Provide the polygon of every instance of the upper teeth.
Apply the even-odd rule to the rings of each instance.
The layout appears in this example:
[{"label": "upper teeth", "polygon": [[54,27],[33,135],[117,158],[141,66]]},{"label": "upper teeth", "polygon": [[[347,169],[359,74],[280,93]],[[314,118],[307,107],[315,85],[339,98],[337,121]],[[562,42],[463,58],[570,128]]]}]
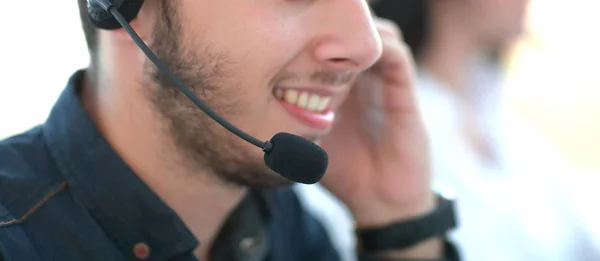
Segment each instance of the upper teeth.
[{"label": "upper teeth", "polygon": [[278,99],[281,99],[289,103],[314,112],[322,112],[329,107],[331,101],[331,97],[317,95],[305,91],[301,91],[292,89],[286,89],[284,90],[280,89],[276,89],[275,94]]}]

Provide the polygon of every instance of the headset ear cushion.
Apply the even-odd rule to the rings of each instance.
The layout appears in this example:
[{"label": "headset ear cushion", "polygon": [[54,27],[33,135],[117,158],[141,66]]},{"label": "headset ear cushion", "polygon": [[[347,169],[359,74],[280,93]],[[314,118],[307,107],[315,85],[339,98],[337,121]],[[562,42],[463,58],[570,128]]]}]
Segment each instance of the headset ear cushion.
[{"label": "headset ear cushion", "polygon": [[[111,13],[104,11],[101,7],[97,6],[90,5],[88,0],[88,11],[89,17],[91,21],[97,28],[101,29],[112,30],[121,28],[121,26]],[[139,12],[145,0],[112,0],[113,3],[127,22],[131,22],[135,18]]]}]

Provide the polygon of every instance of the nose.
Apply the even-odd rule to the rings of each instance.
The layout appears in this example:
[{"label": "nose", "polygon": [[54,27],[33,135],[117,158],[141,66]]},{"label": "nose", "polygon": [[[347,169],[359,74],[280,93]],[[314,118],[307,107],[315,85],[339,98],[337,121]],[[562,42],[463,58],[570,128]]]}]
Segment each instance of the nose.
[{"label": "nose", "polygon": [[315,26],[318,28],[319,35],[313,50],[315,59],[329,69],[340,70],[350,70],[357,71],[364,70],[372,66],[379,58],[382,52],[382,48],[381,39],[373,21],[370,10],[365,0],[329,0],[323,2],[318,21]]}]

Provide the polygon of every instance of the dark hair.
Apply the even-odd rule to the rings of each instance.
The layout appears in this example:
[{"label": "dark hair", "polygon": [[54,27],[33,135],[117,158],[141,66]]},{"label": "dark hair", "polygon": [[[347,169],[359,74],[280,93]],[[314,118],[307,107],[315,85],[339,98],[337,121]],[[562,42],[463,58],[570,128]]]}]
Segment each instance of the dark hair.
[{"label": "dark hair", "polygon": [[391,20],[401,29],[404,39],[417,60],[422,53],[428,38],[430,22],[430,0],[377,0],[372,3],[371,6],[375,15],[379,17]]}]

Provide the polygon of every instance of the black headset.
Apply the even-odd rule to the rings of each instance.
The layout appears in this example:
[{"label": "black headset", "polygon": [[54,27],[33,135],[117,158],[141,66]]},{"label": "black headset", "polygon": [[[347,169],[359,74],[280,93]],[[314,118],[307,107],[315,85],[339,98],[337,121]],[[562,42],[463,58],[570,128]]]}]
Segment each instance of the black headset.
[{"label": "black headset", "polygon": [[90,20],[96,27],[100,29],[111,30],[122,28],[122,26],[111,13],[106,11],[103,7],[103,2],[107,2],[112,4],[118,11],[123,17],[127,23],[130,23],[138,14],[145,0],[113,0],[105,1],[91,0],[87,0],[87,8]]},{"label": "black headset", "polygon": [[210,117],[233,134],[258,147],[264,151],[264,161],[268,167],[283,177],[296,182],[307,184],[313,184],[319,181],[325,173],[328,165],[328,157],[326,152],[316,144],[299,136],[288,133],[278,133],[272,137],[270,141],[261,141],[239,129],[219,115],[185,86],[183,82],[176,76],[169,69],[150,49],[137,34],[129,24],[138,14],[145,0],[87,0],[87,8],[90,20],[98,29],[111,30],[123,28],[145,54],[168,78],[177,88],[181,91],[199,108]]}]

